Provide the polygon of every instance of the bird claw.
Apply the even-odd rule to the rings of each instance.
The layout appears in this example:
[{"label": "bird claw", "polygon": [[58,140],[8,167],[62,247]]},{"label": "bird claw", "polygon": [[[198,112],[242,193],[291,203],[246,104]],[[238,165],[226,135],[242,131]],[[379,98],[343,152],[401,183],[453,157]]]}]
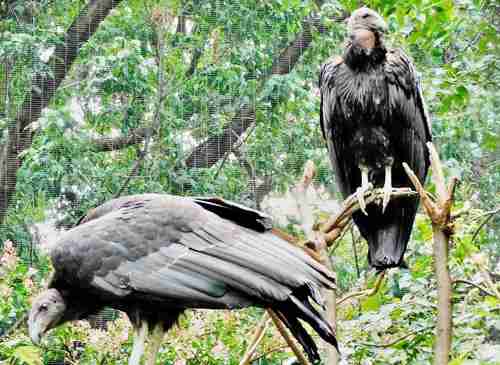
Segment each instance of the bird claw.
[{"label": "bird claw", "polygon": [[383,190],[382,212],[384,214],[387,206],[390,200],[391,195],[392,191],[392,176],[391,169],[392,163],[390,164],[385,166],[385,178]]},{"label": "bird claw", "polygon": [[392,189],[391,185],[390,187],[384,186],[383,193],[382,209],[382,213],[385,213],[386,208],[390,200]]},{"label": "bird claw", "polygon": [[368,215],[368,214],[366,210],[366,203],[364,198],[364,194],[372,188],[372,184],[371,183],[367,185],[369,186],[362,186],[356,189],[356,195],[360,208],[360,209],[367,217]]}]

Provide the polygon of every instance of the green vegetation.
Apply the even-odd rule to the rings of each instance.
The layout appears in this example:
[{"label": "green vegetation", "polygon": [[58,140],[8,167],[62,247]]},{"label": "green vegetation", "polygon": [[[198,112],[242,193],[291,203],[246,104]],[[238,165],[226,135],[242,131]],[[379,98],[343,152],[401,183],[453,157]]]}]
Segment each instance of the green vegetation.
[{"label": "green vegetation", "polygon": [[[273,209],[291,232],[301,231],[299,223],[286,209],[292,203],[286,194],[301,176],[305,161],[314,160],[318,173],[314,183],[321,200],[338,198],[325,147],[319,128],[317,76],[320,64],[343,49],[344,17],[359,5],[357,1],[124,0],[112,10],[81,50],[39,118],[24,126],[21,116],[27,95],[51,95],[39,80],[55,78],[53,53],[87,2],[78,0],[38,1],[7,0],[0,5],[0,301],[0,335],[0,359],[1,364],[43,364],[65,358],[68,363],[93,364],[123,364],[130,351],[131,332],[127,321],[121,317],[109,325],[109,335],[83,322],[55,329],[42,350],[31,345],[24,326],[9,330],[24,314],[33,295],[42,288],[50,272],[48,260],[40,252],[29,249],[39,241],[35,225],[48,220],[61,228],[72,226],[89,209],[114,196],[146,192],[221,196],[253,207],[268,207],[270,196],[285,207]],[[450,270],[454,283],[454,330],[452,364],[500,364],[500,298],[494,296],[499,283],[489,284],[487,278],[500,276],[500,237],[498,212],[500,180],[500,139],[499,6],[496,1],[464,0],[373,0],[364,3],[385,15],[390,28],[388,43],[403,47],[416,62],[433,123],[434,142],[444,162],[447,175],[460,176],[454,211],[459,211],[450,254]],[[339,308],[338,334],[345,364],[426,364],[431,362],[435,317],[435,282],[432,269],[432,232],[428,219],[421,215],[417,220],[406,257],[411,270],[392,271],[377,296],[347,302]],[[255,309],[235,312],[190,312],[168,336],[160,356],[162,363],[180,365],[237,364],[263,311]],[[339,296],[370,286],[374,274],[367,269],[365,244],[354,231],[346,235],[332,254],[339,281]],[[254,365],[276,364],[292,356],[274,328],[268,331],[257,353],[264,354]],[[353,240],[357,248],[358,263],[353,255]]]}]

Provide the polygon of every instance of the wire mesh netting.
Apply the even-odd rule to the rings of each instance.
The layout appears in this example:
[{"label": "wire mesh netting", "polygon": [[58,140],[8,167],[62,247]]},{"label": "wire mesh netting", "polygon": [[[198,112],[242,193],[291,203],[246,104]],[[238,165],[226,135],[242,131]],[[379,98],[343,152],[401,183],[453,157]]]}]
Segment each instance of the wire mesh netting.
[{"label": "wire mesh netting", "polygon": [[[42,1],[30,4],[11,0],[1,6],[2,20],[0,82],[0,222],[0,242],[12,242],[20,259],[37,268],[43,255],[63,232],[78,224],[88,210],[119,196],[148,192],[161,192],[184,195],[218,196],[270,212],[281,225],[301,226],[296,203],[290,191],[301,175],[305,161],[312,159],[317,166],[315,198],[318,205],[329,192],[331,177],[318,126],[317,69],[331,40],[316,37],[326,29],[320,28],[313,4],[296,4],[290,8],[249,1],[180,2],[173,7],[160,2],[82,1]],[[117,315],[106,310],[91,319],[92,325],[102,328]],[[13,321],[2,325],[4,332]]]},{"label": "wire mesh netting", "polygon": [[[385,114],[380,114],[378,94],[368,105],[342,108],[338,99],[323,103],[333,109],[320,112],[319,67],[330,59],[334,65],[353,48],[355,27],[344,22],[359,3],[351,1],[245,0],[0,0],[0,364],[124,364],[137,343],[132,337],[134,317],[102,305],[84,320],[51,329],[40,348],[31,343],[26,319],[35,297],[47,287],[55,271],[48,255],[57,243],[82,241],[60,240],[99,215],[94,209],[115,198],[146,193],[222,198],[272,215],[276,236],[304,245],[310,255],[335,269],[338,290],[328,297],[332,324],[337,324],[342,353],[341,364],[425,364],[433,361],[435,343],[449,335],[436,329],[440,285],[435,270],[433,228],[425,212],[399,225],[412,235],[409,241],[382,218],[374,220],[378,192],[372,191],[371,211],[364,224],[383,234],[379,248],[386,260],[386,244],[403,248],[405,261],[411,269],[398,268],[376,277],[369,264],[368,245],[351,219],[356,201],[336,229],[335,244],[314,252],[309,249],[328,235],[321,224],[340,210],[339,197],[319,119],[340,110],[342,117],[359,107],[363,120],[389,119],[388,141],[402,148],[394,156],[418,140],[411,114],[405,123],[391,117],[421,112],[420,123],[426,119],[421,92],[432,116],[432,137],[442,162],[445,179],[458,175],[463,180],[456,190],[451,223],[437,228],[454,244],[442,252],[451,274],[442,275],[454,296],[446,303],[453,307],[451,362],[498,363],[500,326],[498,283],[500,276],[498,225],[499,157],[498,5],[495,1],[450,0],[379,1],[363,2],[377,10],[387,23],[360,30],[363,48],[367,43],[378,66],[399,46],[411,59],[421,76],[421,86],[404,56],[403,67],[379,67],[391,75],[368,77],[372,86],[361,88],[363,76],[346,89],[346,97],[363,93],[379,82],[403,99],[396,101],[386,89]],[[163,363],[179,365],[212,365],[242,363],[250,335],[265,313],[262,307],[239,311],[189,310],[171,330],[168,345],[162,346],[159,357]],[[266,333],[251,365],[291,364],[294,359],[276,328]],[[109,243],[115,245],[113,234],[133,241],[122,226],[104,228]],[[375,176],[361,164],[350,166],[362,184]],[[304,172],[313,165],[314,179],[303,193]],[[439,196],[434,170],[425,188]],[[319,345],[322,358],[337,358],[331,347]],[[384,185],[403,186],[386,178],[395,167],[384,166]],[[162,281],[144,270],[142,284]],[[408,213],[389,208],[387,216],[409,217]],[[140,233],[155,240],[161,235],[146,228]],[[100,260],[96,250],[80,266]],[[291,268],[262,264],[267,256],[258,264],[285,272]],[[428,163],[411,152],[412,157],[420,167]],[[332,121],[329,140],[336,138]],[[347,115],[345,123],[360,116]],[[336,88],[328,85],[323,96]],[[219,294],[219,283],[210,288]],[[399,238],[388,239],[390,230]],[[409,132],[401,139],[400,129]]]}]

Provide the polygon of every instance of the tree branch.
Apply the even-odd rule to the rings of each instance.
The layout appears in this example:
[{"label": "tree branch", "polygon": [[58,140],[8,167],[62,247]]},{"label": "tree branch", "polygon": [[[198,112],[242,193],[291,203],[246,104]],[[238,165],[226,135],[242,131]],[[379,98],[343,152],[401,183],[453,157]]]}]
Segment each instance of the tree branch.
[{"label": "tree branch", "polygon": [[251,363],[250,360],[256,349],[258,345],[261,341],[265,333],[265,331],[271,320],[271,317],[269,316],[269,312],[266,311],[262,317],[258,325],[256,326],[254,334],[246,351],[243,357],[240,361],[239,365],[248,365]]},{"label": "tree branch", "polygon": [[425,327],[421,329],[410,332],[388,343],[381,344],[369,343],[364,343],[362,342],[357,344],[359,344],[365,346],[375,347],[382,348],[386,348],[391,347],[396,344],[408,338],[409,337],[414,336],[422,332],[426,332],[434,327],[430,326],[429,327]]},{"label": "tree branch", "polygon": [[144,127],[132,129],[132,132],[125,136],[111,137],[103,137],[91,139],[88,143],[92,146],[92,150],[96,152],[106,152],[118,150],[131,146],[139,144],[143,142],[145,137],[148,133],[152,133],[155,131],[147,131],[151,128]]},{"label": "tree branch", "polygon": [[[239,110],[228,124],[223,129],[222,133],[210,137],[195,148],[187,158],[185,163],[188,168],[209,168],[218,162],[229,151],[239,138],[255,121],[255,105],[244,104]],[[264,83],[273,75],[284,75],[290,73],[312,42],[312,38],[313,26],[321,33],[326,32],[327,28],[321,25],[319,16],[312,14],[304,19],[303,24],[303,31],[282,51],[275,57],[272,66],[260,82]],[[346,18],[347,14],[333,20],[340,21]]]},{"label": "tree branch", "polygon": [[451,208],[455,188],[457,181],[456,177],[451,178],[447,187],[442,165],[437,152],[431,142],[427,142],[432,170],[432,176],[436,187],[437,197],[434,202],[424,189],[421,183],[413,172],[405,162],[403,165],[404,169],[421,197],[422,204],[432,223],[434,246],[433,244],[434,267],[437,284],[437,295],[438,309],[436,329],[436,340],[434,346],[434,365],[447,365],[451,348],[452,332],[452,304],[451,297],[452,291],[448,265],[449,243],[450,237],[453,232],[451,224]]},{"label": "tree branch", "polygon": [[[158,130],[146,127],[141,127],[133,129],[128,135],[114,137],[100,137],[91,139],[89,142],[94,152],[104,152],[115,151],[142,143],[148,134],[154,136]],[[189,69],[185,73],[185,77],[188,78],[192,77],[196,69],[197,64],[203,53],[203,47],[194,48]],[[178,27],[177,31],[179,31]]]},{"label": "tree branch", "polygon": [[157,72],[158,84],[158,92],[154,114],[150,129],[145,127],[144,146],[137,159],[129,175],[117,193],[115,194],[114,198],[119,198],[128,185],[133,176],[135,176],[140,166],[148,154],[151,139],[153,132],[158,130],[160,126],[160,112],[165,95],[165,85],[163,63],[165,51],[165,43],[164,43],[166,32],[165,33],[166,19],[170,20],[170,17],[166,16],[163,18],[157,20],[156,27],[157,42],[156,55],[158,68]]},{"label": "tree branch", "polygon": [[480,286],[470,281],[461,279],[456,279],[452,281],[452,285],[459,284],[464,284],[472,286],[478,289],[485,294],[489,296],[495,297],[499,297],[497,295]]}]

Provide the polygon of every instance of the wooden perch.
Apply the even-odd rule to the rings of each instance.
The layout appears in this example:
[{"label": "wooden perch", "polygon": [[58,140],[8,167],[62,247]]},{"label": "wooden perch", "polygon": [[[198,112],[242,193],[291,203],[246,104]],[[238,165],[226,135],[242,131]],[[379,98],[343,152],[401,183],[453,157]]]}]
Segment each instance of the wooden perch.
[{"label": "wooden perch", "polygon": [[[325,223],[319,224],[318,235],[321,235],[328,246],[331,246],[343,233],[348,226],[354,213],[361,209],[356,194],[352,194],[345,200],[341,211],[326,221]],[[374,202],[382,201],[384,193],[383,194],[383,189],[378,188],[376,189],[368,190],[364,195],[365,201],[367,205]],[[411,197],[417,194],[409,188],[393,188],[391,194],[391,200],[394,199],[404,197]],[[309,240],[303,243],[305,247],[314,248],[317,243],[314,240]]]},{"label": "wooden perch", "polygon": [[421,183],[413,172],[406,163],[403,163],[405,171],[415,187],[421,198],[422,204],[427,214],[431,220],[433,229],[434,253],[434,266],[437,282],[437,296],[438,308],[436,334],[436,340],[434,346],[434,365],[444,365],[448,364],[451,346],[452,330],[452,310],[451,295],[452,291],[448,265],[448,255],[449,241],[453,231],[453,227],[451,221],[451,209],[455,188],[458,180],[456,177],[452,177],[447,187],[442,165],[438,155],[433,145],[429,142],[427,146],[429,150],[433,181],[436,187],[437,197],[433,200],[430,195],[426,192]]},{"label": "wooden perch", "polygon": [[[302,243],[295,237],[277,228],[273,228],[273,233],[292,244],[300,246],[312,257],[326,266],[334,273],[334,269],[327,250],[338,240],[349,226],[354,213],[360,209],[357,197],[354,193],[344,201],[341,211],[323,223],[313,226],[313,211],[307,200],[306,192],[313,180],[315,173],[315,167],[313,161],[307,161],[302,178],[292,190],[293,195],[295,196],[304,232],[307,238]],[[337,306],[351,298],[365,296],[371,296],[376,294],[381,286],[385,274],[382,271],[377,279],[374,288],[350,294],[337,302],[335,290],[325,293],[328,319],[334,330],[336,329],[336,320]],[[268,320],[269,313],[278,329],[283,325],[277,317],[271,315],[269,310],[256,327],[253,338],[239,365],[248,365],[251,358],[263,336]],[[371,189],[364,194],[366,204],[382,201],[384,193],[382,189]],[[301,352],[287,336],[287,331],[280,331],[302,365],[309,365],[308,361]],[[415,196],[417,193],[408,188],[392,188],[391,199]],[[339,361],[337,350],[327,345],[327,365],[337,365]]]}]

